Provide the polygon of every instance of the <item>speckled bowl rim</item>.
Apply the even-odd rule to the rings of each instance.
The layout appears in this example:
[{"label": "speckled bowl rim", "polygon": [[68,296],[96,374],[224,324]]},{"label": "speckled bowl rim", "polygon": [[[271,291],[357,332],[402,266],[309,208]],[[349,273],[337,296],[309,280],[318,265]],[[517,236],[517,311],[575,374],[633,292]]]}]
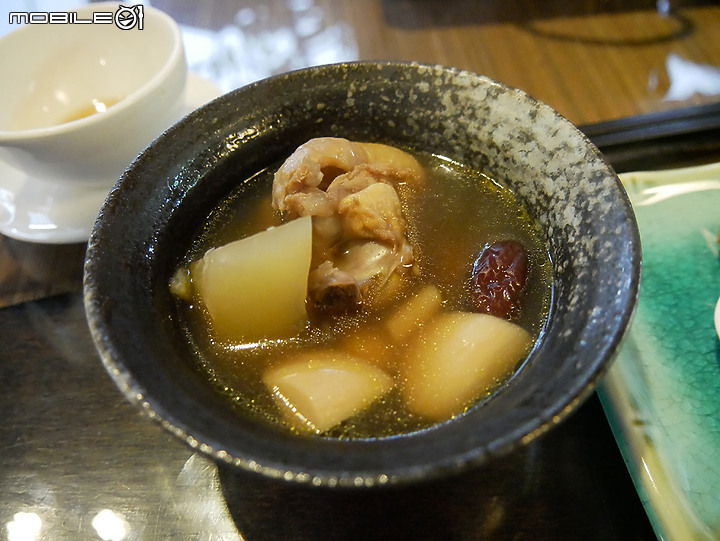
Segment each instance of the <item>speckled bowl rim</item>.
[{"label": "speckled bowl rim", "polygon": [[[374,487],[420,481],[455,473],[469,466],[486,463],[492,458],[527,444],[560,422],[592,393],[598,380],[606,371],[632,317],[639,289],[641,262],[640,240],[630,203],[616,175],[603,156],[581,132],[556,112],[523,92],[485,77],[454,68],[402,62],[356,62],[304,69],[269,78],[228,93],[195,112],[162,135],[132,163],[108,197],[90,238],[85,268],[84,299],[90,330],[97,349],[108,372],[127,399],[191,447],[221,462],[269,477],[309,485],[331,487]],[[332,440],[320,438],[300,438],[265,427],[241,441],[226,441],[218,430],[207,429],[203,423],[222,425],[225,421],[216,419],[201,407],[191,413],[184,411],[179,415],[173,397],[155,397],[127,366],[126,346],[116,337],[118,325],[113,319],[113,309],[122,309],[123,299],[112,299],[111,287],[102,290],[102,265],[107,266],[108,258],[122,262],[112,247],[103,246],[116,226],[118,209],[136,184],[132,176],[153,160],[158,152],[172,148],[172,141],[185,129],[213,110],[240,103],[284,82],[355,74],[423,74],[467,81],[494,94],[515,100],[551,119],[561,133],[572,133],[572,141],[592,163],[599,178],[609,186],[611,203],[620,216],[616,233],[628,241],[621,249],[623,256],[622,266],[628,275],[621,278],[609,316],[597,307],[583,314],[594,335],[573,342],[569,353],[576,362],[578,374],[568,384],[561,396],[552,395],[536,382],[532,399],[544,405],[530,412],[531,404],[509,415],[514,424],[489,441],[478,435],[474,422],[481,419],[476,410],[421,432],[376,440]],[[156,238],[146,238],[141,243],[147,250],[138,261],[152,265]],[[292,456],[265,459],[264,453],[275,453],[275,446],[285,447]],[[250,138],[233,140],[236,148],[249,144]],[[605,259],[612,260],[612,252],[601,246]],[[181,202],[168,197],[167,206],[179,206]],[[533,363],[539,354],[536,347],[527,364]],[[301,440],[296,446],[304,448],[296,455],[291,449]],[[304,462],[309,457],[319,457],[308,465]],[[589,362],[583,359],[583,354],[594,356]],[[213,137],[214,125],[206,126]],[[162,228],[162,218],[157,218],[157,227]],[[561,237],[564,233],[556,230],[552,235]],[[193,400],[179,395],[178,400]],[[124,313],[117,318],[130,318]],[[169,191],[173,187],[166,178]]]}]

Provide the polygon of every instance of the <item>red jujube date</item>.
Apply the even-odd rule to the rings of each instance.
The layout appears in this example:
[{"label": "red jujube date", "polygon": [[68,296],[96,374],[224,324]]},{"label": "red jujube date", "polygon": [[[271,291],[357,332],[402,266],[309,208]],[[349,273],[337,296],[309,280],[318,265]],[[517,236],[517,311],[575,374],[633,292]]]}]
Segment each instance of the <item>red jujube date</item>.
[{"label": "red jujube date", "polygon": [[518,301],[527,279],[528,257],[525,249],[522,244],[514,240],[504,240],[486,246],[479,255],[473,266],[472,272],[470,297],[472,306],[475,311],[493,315],[507,319],[511,319],[518,309]]}]

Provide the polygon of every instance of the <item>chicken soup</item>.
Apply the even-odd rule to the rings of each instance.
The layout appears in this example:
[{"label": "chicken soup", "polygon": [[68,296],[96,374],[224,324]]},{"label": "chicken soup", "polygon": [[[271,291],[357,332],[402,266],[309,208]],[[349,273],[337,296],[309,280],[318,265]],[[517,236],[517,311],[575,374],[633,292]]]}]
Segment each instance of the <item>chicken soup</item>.
[{"label": "chicken soup", "polygon": [[441,156],[337,138],[310,139],[278,166],[239,183],[234,193],[213,212],[169,285],[178,299],[178,313],[201,369],[234,408],[299,433],[346,438],[384,437],[415,431],[446,420],[492,397],[520,369],[546,324],[552,293],[551,265],[543,235],[515,194],[490,176]]}]

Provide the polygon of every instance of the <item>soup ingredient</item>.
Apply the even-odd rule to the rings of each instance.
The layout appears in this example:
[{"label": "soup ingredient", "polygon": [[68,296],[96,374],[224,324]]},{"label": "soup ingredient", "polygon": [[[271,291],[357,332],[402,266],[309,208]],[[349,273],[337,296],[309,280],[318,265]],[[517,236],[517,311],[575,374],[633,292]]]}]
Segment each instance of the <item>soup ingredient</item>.
[{"label": "soup ingredient", "polygon": [[383,371],[346,353],[329,349],[304,353],[277,367],[267,371],[263,377],[263,381],[276,400],[286,420],[297,430],[307,432],[322,433],[364,410],[393,387],[393,379]]},{"label": "soup ingredient", "polygon": [[342,350],[394,375],[397,373],[397,355],[399,350],[388,334],[385,326],[378,322],[369,322],[364,325],[348,332],[338,341],[337,346]]},{"label": "soup ingredient", "polygon": [[475,262],[472,270],[471,285],[471,302],[475,311],[490,314],[507,319],[511,318],[518,309],[518,301],[527,279],[528,257],[524,247],[519,242],[512,240],[504,240],[486,246],[479,255]]},{"label": "soup ingredient", "polygon": [[313,139],[302,145],[287,159],[275,174],[273,184],[273,207],[290,217],[313,216],[313,260],[308,287],[311,306],[320,311],[332,313],[343,312],[369,302],[394,272],[409,272],[415,261],[414,250],[407,236],[407,227],[399,191],[403,185],[416,186],[424,182],[424,171],[415,158],[396,148],[378,144],[352,142],[345,139],[328,137]]},{"label": "soup ingredient", "polygon": [[420,328],[442,309],[442,296],[438,288],[434,285],[426,285],[415,295],[410,298],[392,314],[387,319],[385,325],[392,340],[397,343],[401,343],[407,339],[410,335]]},{"label": "soup ingredient", "polygon": [[425,284],[415,293],[401,296],[402,304],[384,311],[382,315],[353,329],[349,329],[343,333],[342,339],[338,341],[338,348],[360,358],[373,365],[383,369],[394,376],[397,375],[409,343],[413,340],[420,329],[442,310],[443,300],[439,290],[434,284]]},{"label": "soup ingredient", "polygon": [[372,285],[385,287],[385,283],[372,282],[380,277],[393,272],[398,266],[397,254],[385,244],[373,241],[356,241],[346,243],[342,252],[338,253],[334,261],[327,260],[311,271],[308,284],[310,305],[328,314],[340,314],[358,306],[364,296],[368,297]]},{"label": "soup ingredient", "polygon": [[492,391],[513,372],[517,363],[525,357],[533,341],[529,333],[519,326],[506,320],[487,314],[464,312],[450,312],[439,315],[421,334],[416,346],[409,352],[404,374],[403,396],[410,411],[440,421],[460,413],[480,397]]},{"label": "soup ingredient", "polygon": [[311,255],[312,232],[311,219],[307,217],[298,219],[217,248],[208,249],[203,258],[189,265],[191,284],[209,315],[212,330],[215,338],[221,341],[237,343],[286,338],[296,335],[307,322],[305,303]]},{"label": "soup ingredient", "polygon": [[[327,191],[330,185],[338,176],[348,173],[360,165],[371,164],[376,168],[385,169],[389,182],[408,182],[416,186],[424,181],[425,173],[415,158],[402,150],[382,144],[354,142],[346,139],[333,137],[322,137],[312,139],[301,145],[290,155],[275,174],[272,191],[274,208],[292,215],[332,215],[333,197],[328,195]],[[403,172],[393,180],[393,172]]]},{"label": "soup ingredient", "polygon": [[[376,438],[416,432],[453,416],[499,392],[529,351],[531,339],[539,337],[548,314],[552,290],[551,267],[543,237],[521,201],[508,188],[481,172],[443,157],[420,154],[427,177],[413,174],[415,159],[389,147],[333,139],[309,142],[306,149],[320,164],[321,181],[316,193],[303,184],[290,188],[301,176],[283,177],[277,168],[264,170],[244,181],[211,214],[191,246],[178,279],[170,286],[182,302],[177,305],[200,368],[232,407],[296,432],[335,438]],[[307,227],[296,243],[305,246],[302,271],[287,268],[301,265],[285,261],[294,247],[268,238],[259,251],[238,258],[261,257],[262,263],[249,268],[252,279],[229,271],[237,290],[267,289],[263,299],[233,303],[225,290],[216,294],[238,311],[229,317],[252,320],[245,324],[267,325],[254,342],[232,338],[220,340],[198,290],[208,249],[251,235],[273,225],[280,230],[302,220]],[[499,239],[514,239],[525,248],[529,261],[520,310],[512,311],[512,322],[474,311],[469,305],[470,277],[478,248]],[[291,323],[299,331],[288,340],[272,340],[282,335],[271,327],[274,316],[269,310],[290,298],[293,305]],[[273,208],[271,193],[279,182],[288,181],[286,195],[314,193],[311,206],[295,205],[304,199],[281,199],[289,206]],[[307,282],[304,312],[295,296],[273,290],[281,285],[302,281],[301,274]],[[381,162],[346,166],[361,153],[382,155]],[[306,155],[300,162],[309,169],[317,165]],[[338,159],[315,153],[322,150],[339,155]],[[270,271],[289,273],[270,280]]]}]

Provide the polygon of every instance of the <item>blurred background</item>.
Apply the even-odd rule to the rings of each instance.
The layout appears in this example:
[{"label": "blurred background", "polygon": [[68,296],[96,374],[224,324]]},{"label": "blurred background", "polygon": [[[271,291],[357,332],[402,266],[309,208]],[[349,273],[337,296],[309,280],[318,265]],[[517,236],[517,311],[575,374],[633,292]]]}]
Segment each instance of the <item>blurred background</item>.
[{"label": "blurred background", "polygon": [[[216,83],[223,92],[277,73],[313,65],[358,60],[402,60],[446,64],[480,73],[521,89],[549,104],[577,124],[585,124],[720,100],[720,10],[716,2],[697,0],[586,0],[570,2],[563,0],[352,0],[214,0],[199,2],[192,0],[155,0],[141,3],[159,8],[174,17],[182,26],[190,70]],[[81,0],[10,0],[3,3],[4,11],[37,12],[69,10],[85,2]],[[0,17],[0,35],[12,30],[7,15]]]}]

